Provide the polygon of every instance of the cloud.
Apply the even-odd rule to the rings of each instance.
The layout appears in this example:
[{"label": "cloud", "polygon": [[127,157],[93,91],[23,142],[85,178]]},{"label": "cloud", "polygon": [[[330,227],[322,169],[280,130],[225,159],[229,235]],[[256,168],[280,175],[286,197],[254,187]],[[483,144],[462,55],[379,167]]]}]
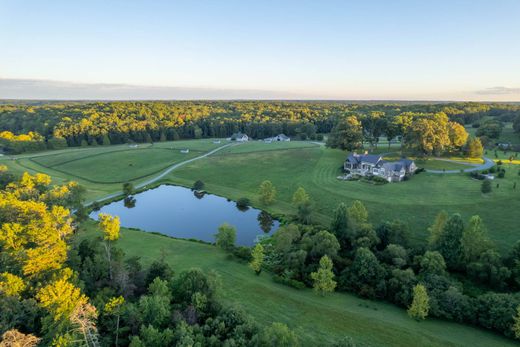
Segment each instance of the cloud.
[{"label": "cloud", "polygon": [[511,95],[520,94],[520,88],[512,88],[500,86],[496,86],[498,87],[487,88],[482,90],[479,90],[475,92],[476,94],[485,95]]},{"label": "cloud", "polygon": [[48,80],[24,79],[0,79],[0,99],[37,99],[62,100],[156,100],[225,99],[294,99],[302,96],[293,93],[280,91],[260,90],[204,88],[144,86],[124,84],[92,83],[82,83]]}]

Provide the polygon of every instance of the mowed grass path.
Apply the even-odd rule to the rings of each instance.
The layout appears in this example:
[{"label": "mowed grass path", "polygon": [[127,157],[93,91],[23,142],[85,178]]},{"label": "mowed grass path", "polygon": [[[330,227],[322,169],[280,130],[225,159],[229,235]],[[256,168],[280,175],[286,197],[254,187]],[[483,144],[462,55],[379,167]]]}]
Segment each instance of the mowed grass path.
[{"label": "mowed grass path", "polygon": [[483,195],[480,191],[481,181],[473,180],[466,175],[458,174],[434,174],[422,173],[405,182],[382,185],[373,185],[358,181],[352,182],[340,181],[335,178],[340,174],[345,152],[318,147],[273,151],[259,151],[255,143],[252,152],[246,153],[247,145],[239,146],[244,153],[240,155],[229,155],[221,154],[190,164],[171,173],[168,178],[171,182],[188,186],[198,179],[204,181],[208,191],[233,199],[237,199],[244,196],[250,198],[256,206],[262,207],[259,202],[257,192],[259,184],[264,180],[271,180],[278,191],[277,201],[271,206],[266,207],[268,211],[281,214],[295,214],[295,210],[290,204],[293,192],[300,186],[304,187],[315,203],[315,221],[328,225],[334,208],[341,202],[350,204],[355,200],[361,200],[368,208],[371,222],[376,223],[386,220],[400,219],[410,224],[412,235],[418,240],[423,240],[427,234],[427,228],[433,221],[437,213],[443,209],[450,213],[460,212],[466,220],[471,216],[477,214],[483,218],[493,239],[503,248],[508,249],[516,240],[520,239],[520,230],[514,216],[516,211],[520,210],[520,187],[513,191],[513,183],[520,180],[517,174],[518,166],[505,166],[508,171],[505,179],[496,179],[493,185],[499,184],[500,188],[487,195]]},{"label": "mowed grass path", "polygon": [[[407,316],[406,311],[390,304],[364,300],[348,294],[338,293],[325,297],[316,296],[310,289],[298,290],[273,282],[269,274],[263,273],[259,276],[255,275],[246,264],[229,259],[227,255],[210,245],[181,240],[123,228],[117,245],[123,249],[127,256],[139,256],[145,266],[164,255],[166,260],[176,272],[195,267],[215,271],[220,275],[223,285],[221,296],[225,303],[240,305],[260,323],[266,325],[276,321],[286,323],[297,332],[305,346],[317,346],[332,342],[346,335],[372,346],[515,346],[515,342],[489,332],[472,327],[444,321],[429,319],[422,322],[417,322]],[[76,237],[77,241],[85,237],[95,237],[100,235],[93,222],[88,222]]]}]

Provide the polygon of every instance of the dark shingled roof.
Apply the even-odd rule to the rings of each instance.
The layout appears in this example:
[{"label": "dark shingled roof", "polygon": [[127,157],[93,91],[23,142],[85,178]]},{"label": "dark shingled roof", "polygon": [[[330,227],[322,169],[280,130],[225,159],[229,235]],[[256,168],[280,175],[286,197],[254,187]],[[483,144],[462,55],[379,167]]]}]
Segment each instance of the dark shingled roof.
[{"label": "dark shingled roof", "polygon": [[358,164],[362,162],[368,162],[366,163],[376,164],[383,159],[380,155],[366,154],[359,155],[357,154],[350,154],[347,159],[347,161]]}]

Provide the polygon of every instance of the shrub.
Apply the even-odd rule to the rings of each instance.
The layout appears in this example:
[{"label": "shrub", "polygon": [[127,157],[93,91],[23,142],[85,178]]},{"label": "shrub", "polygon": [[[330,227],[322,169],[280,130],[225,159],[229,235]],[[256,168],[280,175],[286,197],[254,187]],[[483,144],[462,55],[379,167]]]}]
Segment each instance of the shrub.
[{"label": "shrub", "polygon": [[277,283],[283,284],[298,289],[303,289],[307,286],[304,283],[293,279],[288,278],[278,275],[274,275],[273,277],[273,281]]},{"label": "shrub", "polygon": [[236,203],[237,208],[242,209],[247,209],[249,207],[250,203],[250,199],[249,199],[245,197],[241,197],[243,198],[239,198]]},{"label": "shrub", "polygon": [[418,174],[426,171],[425,170],[424,168],[418,168],[415,172],[415,174]]},{"label": "shrub", "polygon": [[317,134],[316,136],[316,140],[319,141],[323,141],[324,138],[323,134]]},{"label": "shrub", "polygon": [[[389,182],[385,179],[381,177],[377,176],[373,177],[373,183],[380,185],[385,184],[386,184]],[[407,178],[406,176],[405,178]]]},{"label": "shrub", "polygon": [[198,180],[194,182],[193,186],[193,190],[199,191],[203,189],[205,185],[201,180]]},{"label": "shrub", "polygon": [[494,166],[489,169],[489,173],[495,173],[497,170],[496,166]]},{"label": "shrub", "polygon": [[498,173],[497,177],[500,178],[504,178],[505,176],[505,171],[502,171],[498,172]]},{"label": "shrub", "polygon": [[242,246],[238,246],[233,249],[232,254],[236,257],[240,259],[244,260],[248,262],[251,261],[251,249],[248,247]]},{"label": "shrub", "polygon": [[502,160],[498,160],[497,163],[498,166],[504,165],[503,164]]},{"label": "shrub", "polygon": [[486,179],[482,182],[481,188],[481,192],[485,194],[490,193],[492,189],[490,180]]}]

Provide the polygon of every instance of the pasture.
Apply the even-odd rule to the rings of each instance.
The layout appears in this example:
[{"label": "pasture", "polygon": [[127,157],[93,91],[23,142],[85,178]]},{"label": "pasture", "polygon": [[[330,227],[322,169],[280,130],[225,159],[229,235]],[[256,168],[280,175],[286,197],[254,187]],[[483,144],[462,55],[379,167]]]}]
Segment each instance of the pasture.
[{"label": "pasture", "polygon": [[[309,193],[314,203],[313,220],[325,227],[329,225],[333,210],[341,201],[349,204],[360,199],[368,208],[370,221],[375,224],[387,220],[399,219],[409,224],[411,233],[417,242],[423,241],[427,235],[427,229],[437,213],[443,209],[450,213],[460,212],[466,221],[475,213],[482,217],[488,228],[490,236],[504,251],[520,238],[518,225],[511,213],[520,209],[520,188],[513,189],[514,182],[520,182],[519,165],[505,163],[506,178],[494,180],[492,194],[483,195],[480,190],[481,181],[471,179],[467,174],[438,174],[420,173],[407,182],[379,185],[358,181],[349,182],[336,180],[347,153],[339,150],[329,149],[311,142],[289,142],[267,143],[254,141],[226,148],[210,156],[178,168],[160,181],[191,187],[194,181],[199,179],[206,183],[206,191],[235,200],[244,197],[250,198],[254,206],[263,208],[274,214],[293,215],[296,211],[291,204],[292,194],[300,185]],[[31,171],[50,174],[58,183],[70,180],[76,180],[87,188],[87,199],[99,198],[120,191],[123,182],[130,181],[137,184],[153,177],[170,165],[202,154],[212,149],[225,145],[226,141],[216,144],[210,139],[138,145],[135,149],[126,145],[82,148],[40,153],[30,156],[19,156],[14,160],[4,157],[0,162],[6,164],[15,172]],[[271,180],[278,191],[276,202],[270,206],[262,206],[258,200],[257,187],[264,180]],[[437,160],[428,160],[429,168],[450,170],[469,167],[462,164]],[[189,148],[190,152],[185,154],[179,153],[182,148]]]},{"label": "pasture", "polygon": [[[208,271],[214,270],[221,278],[222,288],[220,295],[225,304],[239,304],[261,324],[270,324],[274,321],[283,322],[296,331],[304,346],[317,346],[332,342],[347,335],[356,341],[372,346],[413,346],[417,345],[430,346],[513,346],[517,343],[490,332],[464,325],[432,319],[418,322],[408,317],[405,310],[384,302],[368,301],[347,293],[335,293],[325,297],[317,296],[310,289],[298,290],[273,282],[269,274],[263,273],[258,276],[245,264],[229,258],[225,253],[210,245],[194,242],[174,239],[149,233],[123,228],[117,246],[122,248],[128,257],[139,256],[144,266],[148,266],[154,260],[164,257],[176,273],[195,267]],[[87,222],[76,236],[76,241],[86,238],[92,238],[99,235],[94,222]]]}]

